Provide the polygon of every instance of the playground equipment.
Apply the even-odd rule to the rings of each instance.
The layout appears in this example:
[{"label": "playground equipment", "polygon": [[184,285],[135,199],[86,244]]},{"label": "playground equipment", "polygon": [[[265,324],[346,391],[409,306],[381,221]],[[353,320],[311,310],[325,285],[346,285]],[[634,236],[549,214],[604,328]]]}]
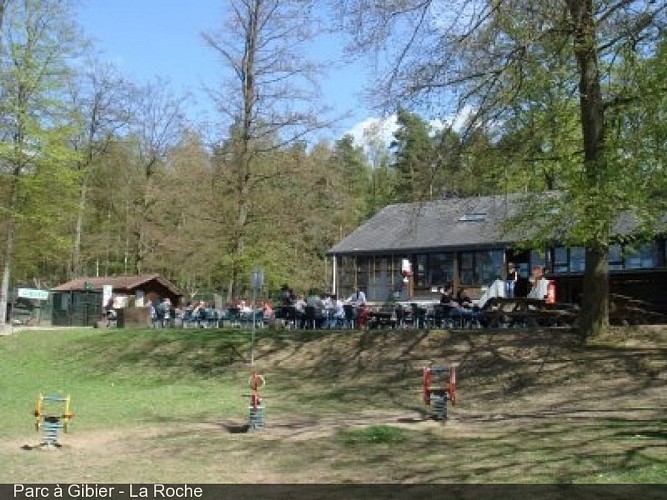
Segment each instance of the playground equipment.
[{"label": "playground equipment", "polygon": [[244,395],[245,397],[250,396],[249,413],[249,421],[249,431],[260,430],[264,427],[264,407],[262,403],[262,399],[259,392],[265,385],[265,381],[264,377],[256,372],[253,372],[249,379],[249,386],[252,391],[250,395]]},{"label": "playground equipment", "polygon": [[448,401],[455,406],[456,398],[456,375],[455,366],[452,365],[447,368],[439,366],[433,367],[423,367],[422,371],[423,385],[423,397],[425,404],[431,406],[432,410],[432,417],[436,420],[445,420],[448,418],[447,413],[447,405]]},{"label": "playground equipment", "polygon": [[35,431],[42,431],[42,441],[40,445],[49,448],[62,446],[57,442],[62,430],[65,434],[68,430],[69,421],[74,417],[74,413],[70,409],[70,405],[71,399],[69,395],[65,396],[57,395],[44,395],[40,393],[38,396],[34,412],[35,422]]}]

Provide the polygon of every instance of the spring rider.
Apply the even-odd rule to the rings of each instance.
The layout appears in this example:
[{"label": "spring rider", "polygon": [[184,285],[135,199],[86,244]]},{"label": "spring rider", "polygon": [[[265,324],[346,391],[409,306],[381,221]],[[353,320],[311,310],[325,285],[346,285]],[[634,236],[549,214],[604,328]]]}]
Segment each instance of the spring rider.
[{"label": "spring rider", "polygon": [[40,393],[38,396],[34,412],[35,422],[35,431],[42,431],[42,441],[39,446],[49,448],[60,447],[61,445],[58,441],[61,431],[66,433],[68,430],[69,421],[74,417],[74,413],[70,409],[70,405],[71,399],[69,395],[65,396],[57,395],[44,395]]},{"label": "spring rider", "polygon": [[455,366],[451,365],[448,368],[440,366],[432,367],[423,367],[422,371],[423,385],[423,397],[425,404],[431,406],[432,410],[431,417],[435,420],[445,420],[448,418],[447,411],[447,403],[449,402],[454,406],[456,401],[456,375]]},{"label": "spring rider", "polygon": [[265,385],[265,378],[260,374],[254,372],[249,379],[249,385],[251,389],[251,392],[250,396],[248,429],[251,431],[260,430],[264,427],[264,407],[262,403],[262,398],[259,392]]}]

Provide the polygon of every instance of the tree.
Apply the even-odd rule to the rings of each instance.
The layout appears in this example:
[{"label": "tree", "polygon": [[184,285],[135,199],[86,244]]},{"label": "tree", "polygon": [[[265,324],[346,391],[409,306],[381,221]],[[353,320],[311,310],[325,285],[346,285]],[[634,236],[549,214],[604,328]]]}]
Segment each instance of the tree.
[{"label": "tree", "polygon": [[[227,118],[229,137],[227,141],[224,175],[230,181],[224,185],[232,186],[235,211],[230,252],[229,295],[234,295],[251,264],[246,253],[249,228],[253,216],[251,198],[252,191],[267,177],[259,166],[264,163],[263,157],[286,146],[299,142],[311,132],[322,126],[322,110],[312,107],[319,93],[314,76],[316,67],[305,55],[306,46],[313,36],[310,2],[303,0],[234,0],[229,3],[229,16],[223,29],[203,34],[205,42],[221,59],[229,71],[229,76],[217,91],[210,91],[222,116]],[[284,170],[279,175],[290,176],[294,171]]]},{"label": "tree", "polygon": [[155,201],[159,194],[154,184],[155,175],[164,167],[168,152],[182,141],[186,133],[186,122],[184,110],[186,97],[173,94],[166,82],[159,78],[144,85],[137,86],[132,94],[134,105],[131,110],[132,116],[129,129],[128,142],[134,146],[134,175],[130,174],[137,182],[134,186],[133,199],[127,199],[128,220],[126,253],[133,263],[134,271],[139,274],[143,271],[143,265],[146,257],[157,243],[155,238],[149,236],[150,230],[158,221],[160,214],[155,211]]},{"label": "tree", "polygon": [[15,247],[22,225],[26,226],[37,222],[43,227],[40,244],[45,245],[49,239],[58,240],[61,227],[55,228],[56,220],[62,216],[62,212],[52,210],[50,204],[60,199],[65,209],[74,177],[64,167],[71,159],[71,152],[66,146],[67,131],[62,103],[63,93],[69,74],[65,61],[75,53],[77,39],[67,2],[52,0],[24,0],[2,5],[5,27],[2,31],[0,70],[0,170],[5,197],[1,208],[4,221],[4,249],[2,279],[0,287],[0,327],[5,326],[9,286]]},{"label": "tree", "polygon": [[366,146],[366,154],[371,171],[371,177],[368,196],[367,209],[365,217],[369,218],[390,203],[394,202],[392,195],[395,191],[394,187],[395,183],[395,172],[390,167],[391,155],[383,136],[382,124],[378,122],[367,127],[364,131],[364,142]]},{"label": "tree", "polygon": [[[518,105],[526,110],[528,92],[532,92],[531,110],[547,101],[548,94],[535,89],[562,86],[556,109],[565,110],[559,103],[576,102],[578,131],[571,132],[567,122],[557,127],[579,144],[574,157],[560,163],[557,182],[563,196],[549,199],[550,207],[530,208],[529,214],[540,213],[546,226],[562,228],[560,236],[565,243],[583,245],[586,249],[586,267],[580,329],[583,337],[597,336],[608,324],[608,281],[607,258],[611,227],[623,211],[631,210],[640,220],[655,212],[655,203],[645,203],[635,190],[623,191],[618,187],[636,185],[635,179],[651,166],[627,155],[623,143],[613,143],[610,134],[612,111],[631,102],[637,104],[634,82],[615,79],[615,71],[628,58],[619,57],[628,51],[638,60],[653,56],[665,24],[666,4],[647,0],[565,0],[537,5],[527,0],[488,2],[464,0],[445,3],[436,1],[402,0],[363,4],[343,0],[339,3],[355,31],[355,44],[361,51],[390,39],[394,63],[386,75],[382,95],[387,102],[403,101],[415,104],[443,105],[443,114],[465,109],[475,110],[469,123],[501,128],[517,113]],[[526,123],[526,132],[544,137],[539,128],[541,122]],[[534,205],[545,197],[535,196]],[[623,170],[614,167],[622,163],[626,166]],[[544,169],[536,171],[543,178]]]},{"label": "tree", "polygon": [[80,277],[82,273],[81,249],[85,217],[88,206],[88,197],[91,180],[99,166],[100,159],[108,151],[111,144],[118,139],[123,127],[127,127],[129,120],[129,85],[118,76],[112,67],[94,61],[88,64],[70,90],[70,101],[73,131],[71,142],[72,149],[78,153],[74,165],[79,181],[78,206],[74,223],[72,253],[69,272],[70,278]]},{"label": "tree", "polygon": [[390,146],[394,151],[394,159],[393,166],[397,174],[394,199],[401,202],[410,202],[430,200],[435,196],[439,196],[440,187],[435,184],[435,177],[436,155],[434,145],[429,126],[421,117],[400,107],[397,113],[398,128],[394,133],[394,139]]}]

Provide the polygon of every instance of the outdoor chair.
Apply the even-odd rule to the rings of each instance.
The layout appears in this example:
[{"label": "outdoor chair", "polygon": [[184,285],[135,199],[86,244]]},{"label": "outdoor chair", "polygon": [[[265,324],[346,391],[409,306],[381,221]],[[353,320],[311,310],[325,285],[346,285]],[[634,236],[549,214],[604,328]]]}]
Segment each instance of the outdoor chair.
[{"label": "outdoor chair", "polygon": [[240,309],[236,307],[229,307],[220,318],[220,324],[223,328],[227,322],[231,327],[239,326],[240,328],[241,324]]},{"label": "outdoor chair", "polygon": [[293,306],[283,306],[281,309],[281,313],[282,319],[285,324],[286,328],[297,328],[298,324],[298,314],[296,308]]},{"label": "outdoor chair", "polygon": [[344,323],[343,328],[348,329],[355,329],[356,312],[354,308],[351,304],[345,304],[343,307],[345,315]]},{"label": "outdoor chair", "polygon": [[396,306],[397,327],[402,328],[406,328],[414,324],[414,320],[411,308],[407,308],[400,304]]},{"label": "outdoor chair", "polygon": [[417,305],[419,304],[411,304],[412,311],[413,315],[413,320],[415,328],[426,328],[427,324],[427,310],[424,308]]},{"label": "outdoor chair", "polygon": [[204,319],[203,323],[205,328],[219,328],[219,315],[217,310],[213,308],[208,308],[204,310]]},{"label": "outdoor chair", "polygon": [[152,324],[153,328],[160,328],[164,327],[165,315],[164,310],[160,307],[156,307],[155,315],[152,319]]},{"label": "outdoor chair", "polygon": [[447,328],[451,327],[451,317],[450,315],[451,307],[444,304],[435,304],[433,310],[433,326],[436,328]]},{"label": "outdoor chair", "polygon": [[188,328],[197,324],[196,318],[194,317],[193,312],[191,309],[185,309],[182,314],[181,320],[181,324],[183,328]]},{"label": "outdoor chair", "polygon": [[259,310],[254,310],[246,314],[241,315],[241,322],[244,327],[249,328],[249,327],[262,328],[264,327],[264,315],[262,309],[257,309]]},{"label": "outdoor chair", "polygon": [[311,306],[307,305],[304,310],[303,324],[302,325],[304,329],[316,329],[318,321],[318,310],[315,306]]}]

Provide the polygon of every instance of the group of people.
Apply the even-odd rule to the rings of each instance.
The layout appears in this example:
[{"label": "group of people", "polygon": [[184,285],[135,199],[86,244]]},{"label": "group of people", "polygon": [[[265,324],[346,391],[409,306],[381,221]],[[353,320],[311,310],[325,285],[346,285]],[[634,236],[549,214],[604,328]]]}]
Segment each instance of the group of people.
[{"label": "group of people", "polygon": [[[244,299],[235,300],[218,309],[212,303],[204,301],[192,301],[181,307],[174,307],[169,298],[148,301],[147,305],[151,324],[158,328],[180,324],[186,327],[193,325],[208,327],[217,325],[231,318],[239,323],[254,321],[265,324],[270,324],[277,321],[299,328],[308,327],[308,322],[312,320],[315,328],[331,328],[342,327],[353,322],[355,326],[362,327],[366,321],[368,310],[366,306],[366,296],[363,290],[358,289],[344,301],[335,294],[312,294],[307,296],[302,293],[296,294],[289,286],[283,285],[275,309],[272,300],[265,300],[255,303],[249,302]],[[313,319],[307,313],[307,307],[313,308],[315,314]],[[346,305],[351,306],[346,314]]]},{"label": "group of people", "polygon": [[[334,328],[344,325],[348,322],[353,322],[356,327],[363,327],[367,320],[368,311],[365,292],[359,288],[345,300],[332,293],[328,294],[313,294],[306,296],[302,293],[297,294],[286,284],[281,287],[280,297],[281,313],[279,319],[286,319],[285,309],[294,308],[294,320],[297,327],[306,327],[306,322],[312,320],[307,316],[306,307],[312,307],[315,313],[314,320],[316,328]],[[346,305],[351,306],[349,309],[350,313],[346,313]]]},{"label": "group of people", "polygon": [[514,263],[510,262],[508,265],[507,273],[505,281],[505,298],[514,298],[518,295],[523,296],[527,295],[538,283],[546,277],[545,267],[540,265],[534,266],[527,280],[523,279],[523,286],[521,286],[521,291],[517,292],[519,282],[522,278],[519,268]]},{"label": "group of people", "polygon": [[170,299],[169,298],[165,298],[160,301],[149,300],[148,305],[149,315],[151,323],[154,327],[166,327],[177,315],[176,311]]},{"label": "group of people", "polygon": [[450,316],[459,316],[462,320],[474,323],[480,323],[482,314],[481,310],[476,306],[464,288],[459,289],[455,296],[453,293],[453,285],[448,284],[444,289],[440,299],[440,304],[444,305],[452,309],[454,313]]}]

